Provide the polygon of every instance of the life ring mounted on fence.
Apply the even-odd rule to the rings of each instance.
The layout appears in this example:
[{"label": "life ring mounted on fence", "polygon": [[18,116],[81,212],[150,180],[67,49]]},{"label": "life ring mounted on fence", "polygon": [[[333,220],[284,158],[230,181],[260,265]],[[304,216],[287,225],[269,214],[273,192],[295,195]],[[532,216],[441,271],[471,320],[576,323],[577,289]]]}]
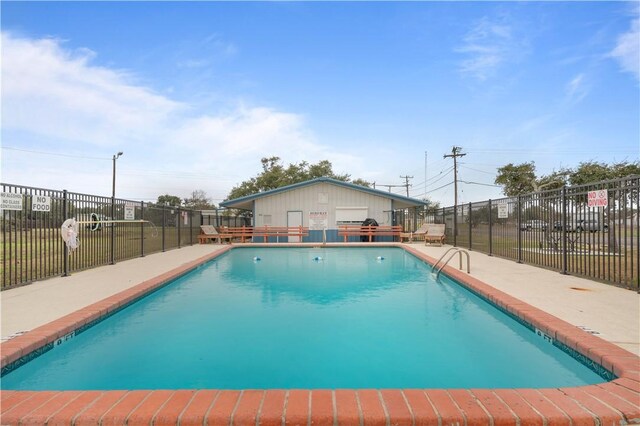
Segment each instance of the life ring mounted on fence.
[{"label": "life ring mounted on fence", "polygon": [[71,218],[64,221],[61,227],[61,236],[64,241],[70,252],[74,251],[78,247],[79,243],[78,238],[78,223],[75,218]]},{"label": "life ring mounted on fence", "polygon": [[101,226],[100,219],[97,213],[91,213],[90,216],[90,222],[88,226],[89,230],[93,232],[101,229]]}]

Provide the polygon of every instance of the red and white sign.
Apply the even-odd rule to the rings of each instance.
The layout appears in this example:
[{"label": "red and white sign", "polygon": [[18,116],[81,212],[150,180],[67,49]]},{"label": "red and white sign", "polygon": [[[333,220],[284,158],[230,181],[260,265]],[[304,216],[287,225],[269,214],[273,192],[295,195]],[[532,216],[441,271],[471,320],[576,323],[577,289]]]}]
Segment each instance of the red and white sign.
[{"label": "red and white sign", "polygon": [[328,215],[327,211],[309,211],[309,229],[314,230],[322,230],[327,229],[328,225]]},{"label": "red and white sign", "polygon": [[608,190],[604,189],[605,190],[589,191],[588,194],[588,207],[608,207]]}]

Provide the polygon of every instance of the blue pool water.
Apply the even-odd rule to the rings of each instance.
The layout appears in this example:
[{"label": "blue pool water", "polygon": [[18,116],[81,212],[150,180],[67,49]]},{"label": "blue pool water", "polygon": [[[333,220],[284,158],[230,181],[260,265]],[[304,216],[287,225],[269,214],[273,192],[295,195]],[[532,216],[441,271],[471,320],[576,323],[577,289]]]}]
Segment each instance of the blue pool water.
[{"label": "blue pool water", "polygon": [[218,389],[281,388],[467,388],[562,387],[604,382],[600,376],[478,297],[446,278],[434,282],[428,266],[400,248],[237,248],[195,270],[4,376],[1,388],[42,390],[214,388]]}]

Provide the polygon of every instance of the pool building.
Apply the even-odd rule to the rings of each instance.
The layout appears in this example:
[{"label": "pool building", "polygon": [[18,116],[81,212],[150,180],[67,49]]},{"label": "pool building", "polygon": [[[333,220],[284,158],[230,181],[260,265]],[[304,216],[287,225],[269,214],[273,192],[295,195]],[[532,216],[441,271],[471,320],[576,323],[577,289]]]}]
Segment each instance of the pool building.
[{"label": "pool building", "polygon": [[[338,225],[359,225],[367,218],[375,219],[378,224],[383,226],[394,225],[394,210],[424,206],[424,201],[325,177],[319,178],[223,202],[220,207],[248,210],[253,213],[253,226],[295,227],[300,226],[309,227],[309,236],[302,237],[302,241],[291,239],[296,237],[289,237],[288,242],[322,242],[325,237],[327,242],[342,242],[343,238],[338,235]],[[379,237],[379,241],[391,241],[393,237]]]}]

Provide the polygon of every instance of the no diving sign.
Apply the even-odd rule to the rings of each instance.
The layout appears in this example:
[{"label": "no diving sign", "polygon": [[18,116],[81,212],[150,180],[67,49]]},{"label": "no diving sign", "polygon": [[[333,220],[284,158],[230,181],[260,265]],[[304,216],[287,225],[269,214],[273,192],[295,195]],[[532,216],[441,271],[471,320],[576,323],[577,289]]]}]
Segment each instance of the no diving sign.
[{"label": "no diving sign", "polygon": [[608,189],[603,190],[591,191],[588,192],[588,207],[608,207]]}]

